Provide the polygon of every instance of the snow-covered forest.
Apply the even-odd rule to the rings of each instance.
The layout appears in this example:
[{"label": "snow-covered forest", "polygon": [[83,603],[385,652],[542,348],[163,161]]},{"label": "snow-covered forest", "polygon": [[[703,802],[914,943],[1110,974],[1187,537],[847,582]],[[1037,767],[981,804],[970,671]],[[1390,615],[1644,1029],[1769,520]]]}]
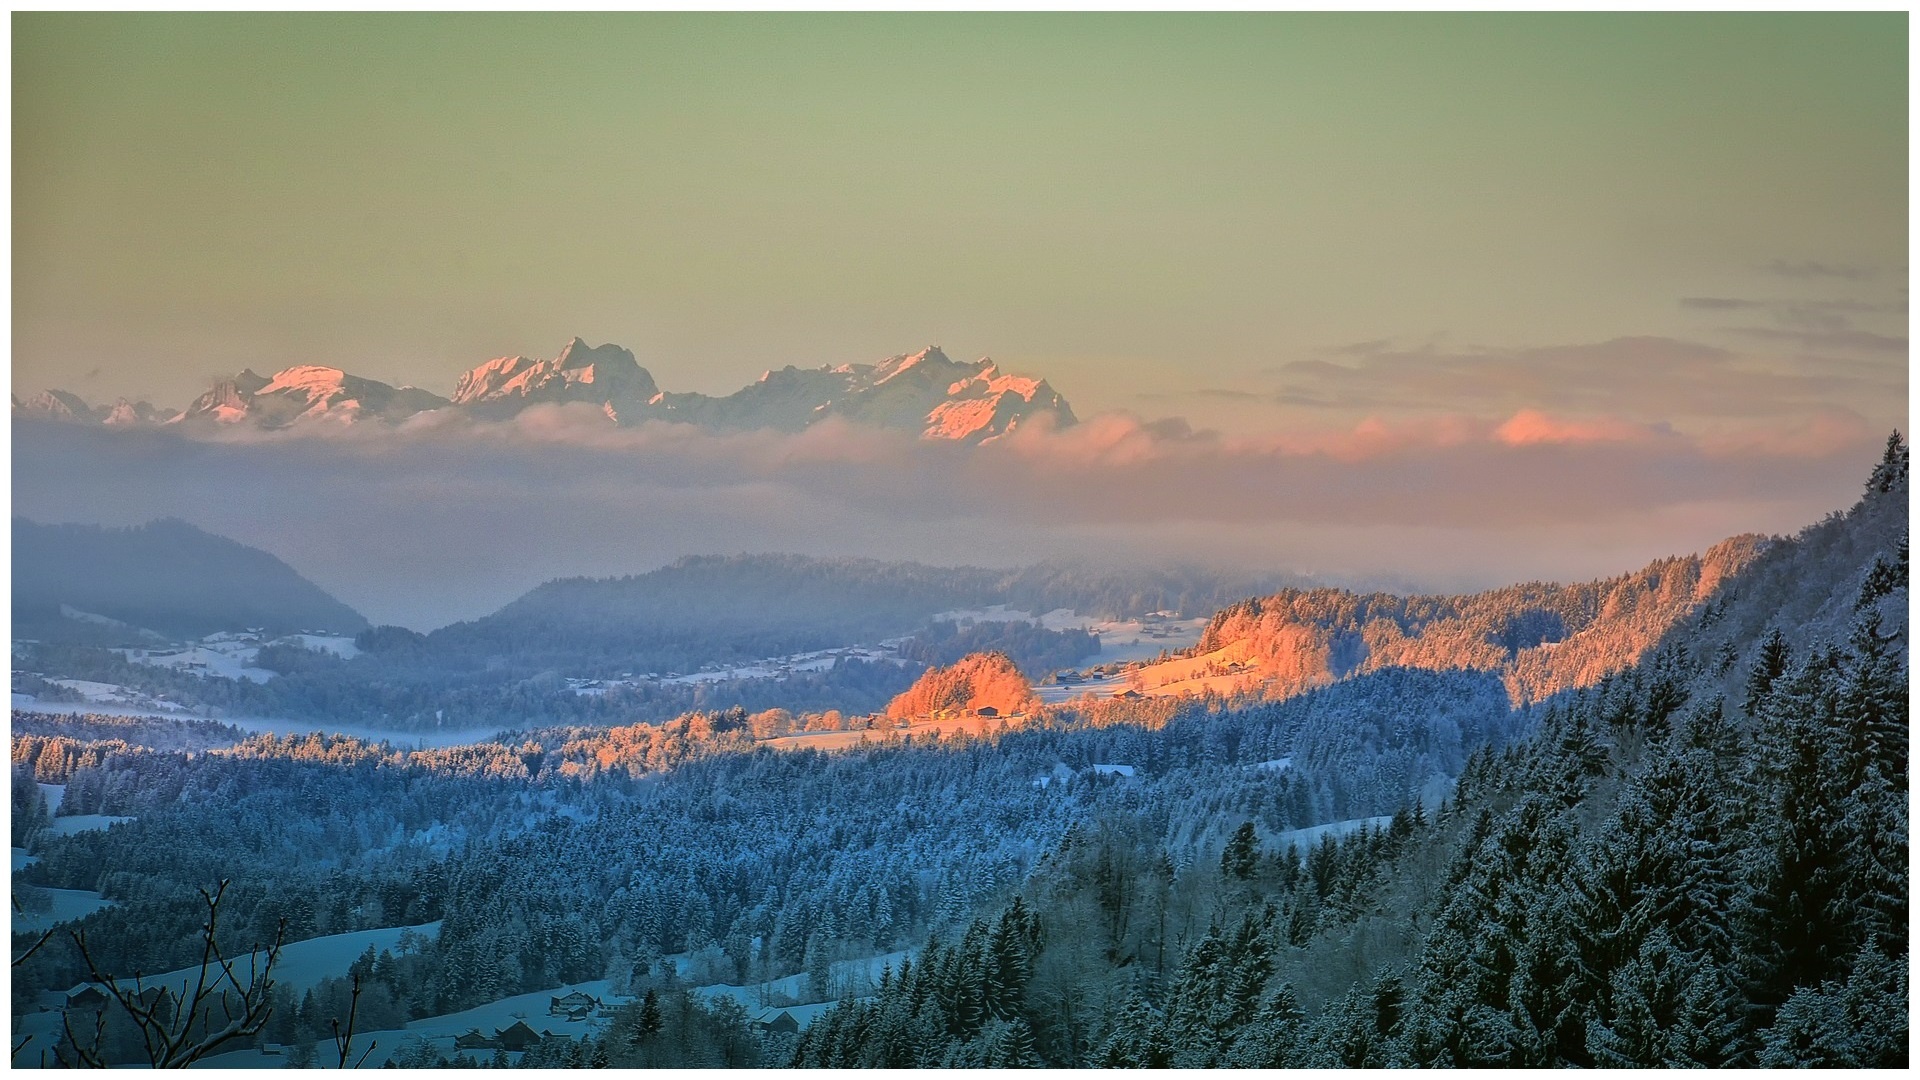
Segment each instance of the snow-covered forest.
[{"label": "snow-covered forest", "polygon": [[[333,735],[264,735],[214,720],[120,717],[40,707],[13,715],[14,1064],[150,1063],[149,1023],[180,1023],[211,1065],[371,1065],[939,1067],[1904,1066],[1907,1062],[1907,448],[1895,438],[1858,503],[1790,538],[1747,539],[1590,587],[1521,586],[1447,602],[1317,591],[1215,599],[1199,587],[1118,598],[1115,614],[1219,601],[1196,656],[1243,642],[1248,658],[1317,668],[1241,695],[1093,697],[1042,707],[1028,681],[1087,659],[1086,640],[1026,623],[925,627],[898,664],[846,664],[717,704],[665,685],[594,696],[539,681],[547,656],[528,652],[513,681],[459,673],[480,642],[542,626],[540,649],[562,649],[637,605],[699,603],[684,578],[560,584],[489,623],[430,638],[371,629],[353,660],[282,646],[274,681],[221,680],[132,662],[98,642],[41,643],[31,662],[69,675],[227,700],[234,715],[420,714],[457,707],[501,733],[451,747]],[[904,606],[846,633],[906,631],[967,599],[1096,610],[1106,583],[1066,575],[947,586],[867,564],[753,566],[843,596],[852,577],[887,586]],[[142,1023],[152,997],[105,980],[200,969],[211,947],[228,959],[282,944],[193,1014],[177,992]],[[742,658],[820,647],[798,615]],[[555,629],[562,595],[583,590],[605,609]],[[628,655],[591,659],[614,675]]]}]

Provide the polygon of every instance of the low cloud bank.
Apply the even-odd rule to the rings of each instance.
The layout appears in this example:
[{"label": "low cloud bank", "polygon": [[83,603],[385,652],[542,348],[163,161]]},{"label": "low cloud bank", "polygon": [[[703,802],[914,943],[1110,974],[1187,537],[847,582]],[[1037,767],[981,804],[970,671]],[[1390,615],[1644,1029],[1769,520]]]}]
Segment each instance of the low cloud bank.
[{"label": "low cloud bank", "polygon": [[1106,414],[1061,431],[1037,426],[979,448],[826,422],[801,433],[714,434],[674,423],[615,429],[586,407],[543,405],[505,424],[426,414],[400,426],[309,427],[283,432],[232,431],[204,441],[159,431],[118,432],[28,421],[14,424],[14,512],[39,520],[128,524],[170,514],[274,552],[371,618],[423,627],[483,614],[552,576],[641,572],[684,554],[776,550],[1008,566],[1046,558],[1211,563],[1459,587],[1538,577],[1577,578],[1624,571],[1654,556],[1697,549],[1733,532],[1791,530],[1849,502],[1884,436],[1845,410],[1824,412],[1794,426],[1687,436],[1660,424],[1523,409],[1493,419],[1434,415],[1265,438],[1232,438],[1123,414]]}]

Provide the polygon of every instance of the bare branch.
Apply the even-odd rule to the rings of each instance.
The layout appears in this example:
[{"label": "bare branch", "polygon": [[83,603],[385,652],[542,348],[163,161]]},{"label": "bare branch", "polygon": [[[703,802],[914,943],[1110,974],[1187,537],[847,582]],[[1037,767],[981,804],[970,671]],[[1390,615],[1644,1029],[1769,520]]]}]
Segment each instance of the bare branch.
[{"label": "bare branch", "polygon": [[[232,1040],[258,1034],[271,1016],[272,971],[284,945],[287,924],[282,919],[262,964],[258,950],[250,950],[249,980],[242,984],[232,959],[222,955],[217,940],[219,907],[230,882],[222,880],[213,892],[201,890],[207,906],[201,963],[189,989],[180,988],[177,1005],[165,1019],[160,1015],[164,1003],[174,1002],[175,990],[169,986],[147,987],[141,974],[135,973],[131,990],[101,970],[91,955],[83,930],[69,931],[91,978],[125,1011],[140,1034],[151,1065],[157,1068],[186,1068]],[[98,1035],[92,1048],[81,1050],[69,1027],[69,1039],[81,1064],[104,1068],[98,1053]],[[195,1028],[212,1026],[211,1000],[217,993],[227,1024],[195,1040]],[[98,1012],[96,1028],[104,1032],[105,1010]]]},{"label": "bare branch", "polygon": [[[337,1018],[332,1021],[335,1042],[339,1057],[339,1068],[346,1068],[357,1017],[357,1006],[362,992],[361,975],[356,972],[351,975],[351,987],[350,1006],[344,1036]],[[360,1059],[364,1061],[366,1054]],[[367,1052],[371,1052],[371,1045]]]}]

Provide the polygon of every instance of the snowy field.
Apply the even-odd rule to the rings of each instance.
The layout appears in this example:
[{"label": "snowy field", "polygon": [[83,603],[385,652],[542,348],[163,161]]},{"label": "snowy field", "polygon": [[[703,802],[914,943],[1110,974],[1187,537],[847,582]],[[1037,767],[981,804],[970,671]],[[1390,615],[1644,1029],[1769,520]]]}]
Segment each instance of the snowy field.
[{"label": "snowy field", "polygon": [[568,678],[568,685],[577,694],[585,696],[604,695],[609,689],[646,684],[681,685],[785,678],[797,673],[830,671],[841,659],[910,664],[898,656],[898,646],[903,639],[890,639],[873,645],[856,645],[770,658],[725,668],[714,666],[692,673],[650,673],[644,676],[618,679],[596,679]]},{"label": "snowy field", "polygon": [[216,676],[235,680],[244,679],[263,684],[275,676],[275,672],[251,665],[259,650],[258,645],[244,644],[236,642],[221,642],[174,648],[152,649],[113,649],[131,662],[149,666],[170,668],[194,674]]},{"label": "snowy field", "polygon": [[1318,845],[1323,837],[1330,834],[1337,839],[1357,831],[1363,827],[1382,828],[1391,823],[1392,817],[1388,815],[1356,819],[1349,819],[1276,834],[1272,845],[1275,850],[1283,850],[1290,844],[1296,845],[1304,858],[1306,852]]},{"label": "snowy field", "polygon": [[[400,749],[440,748],[494,741],[499,729],[447,730],[427,733],[403,732],[353,725],[296,720],[221,715],[217,720],[252,733],[269,733],[283,735],[316,733],[339,734],[374,742],[385,741]],[[50,702],[41,702],[32,695],[13,693],[11,706],[13,710],[54,716],[84,713],[111,716],[168,719],[205,719],[177,708],[171,710],[157,707],[168,704],[149,702],[145,705]],[[130,695],[136,693],[123,687],[110,688]]]},{"label": "snowy field", "polygon": [[[13,934],[38,933],[57,925],[79,919],[113,904],[99,893],[88,890],[63,889],[35,886],[32,895],[45,897],[50,903],[49,909],[29,911],[15,910],[12,915]],[[104,815],[72,815],[51,818],[48,833],[63,836],[104,828],[133,818]],[[66,785],[37,784],[51,812],[57,811],[63,800]],[[12,847],[11,852],[12,872],[17,873],[38,859],[24,848]]]},{"label": "snowy field", "polygon": [[[1083,629],[1100,637],[1099,663],[1154,659],[1163,651],[1185,649],[1199,640],[1207,619],[1179,620],[1163,613],[1125,621],[1098,620],[1064,608],[1037,615],[1000,604],[988,608],[947,611],[932,616],[934,620],[986,622],[1029,621],[1052,630]],[[842,659],[912,664],[897,654],[904,637],[883,641],[770,658],[725,668],[715,666],[694,673],[656,673],[618,679],[567,679],[575,694],[593,696],[605,694],[610,689],[647,683],[674,685],[785,678],[796,673],[826,671]],[[1097,693],[1111,686],[1124,689],[1123,676],[1075,687],[1040,687],[1043,702],[1069,701],[1091,687]]]},{"label": "snowy field", "polygon": [[[52,684],[78,693],[84,700],[80,703],[50,703],[56,710],[106,712],[110,709],[129,709],[138,711],[126,715],[172,716],[186,714],[185,708],[170,702],[161,701],[136,690],[116,684],[74,679],[50,679]],[[13,697],[13,708],[23,708],[23,700],[30,707],[36,701],[32,696],[15,693]]]},{"label": "snowy field", "polygon": [[751,1013],[766,1007],[778,1007],[791,1013],[803,1028],[846,993],[860,999],[875,992],[881,973],[890,966],[897,973],[902,962],[912,955],[913,950],[901,950],[876,956],[832,962],[831,968],[832,986],[826,996],[812,993],[806,973],[796,973],[779,979],[745,985],[713,984],[695,988],[692,992],[707,1002],[722,996],[731,997]]},{"label": "snowy field", "polygon": [[[50,909],[45,911],[25,911],[15,910],[12,914],[12,934],[36,934],[60,924],[80,919],[114,904],[95,891],[38,887],[34,889],[35,893],[44,895],[51,900]],[[14,849],[16,867],[23,852],[18,848]]]},{"label": "snowy field", "polygon": [[1121,674],[1069,683],[1048,684],[1036,686],[1033,690],[1043,703],[1052,704],[1075,701],[1088,694],[1096,698],[1110,697],[1128,690],[1129,682],[1127,675]]},{"label": "snowy field", "polygon": [[1033,621],[1050,630],[1081,629],[1097,634],[1100,639],[1099,664],[1155,659],[1163,650],[1185,649],[1197,643],[1208,622],[1207,618],[1177,619],[1167,613],[1157,613],[1130,620],[1100,620],[1063,608],[1037,615],[1000,604],[988,608],[952,611],[938,614],[934,618],[947,621]]},{"label": "snowy field", "polygon": [[[631,1000],[611,994],[609,981],[601,980],[568,985],[506,998],[464,1011],[411,1021],[403,1028],[355,1034],[354,1056],[372,1046],[362,1068],[382,1068],[395,1053],[415,1042],[425,1042],[449,1060],[457,1055],[452,1043],[459,1036],[476,1029],[489,1037],[521,1020],[538,1033],[577,1037],[587,1032],[599,1033],[608,1021],[602,1017],[570,1022],[566,1017],[549,1015],[550,1000],[578,990],[617,1006]],[[219,1055],[200,1063],[203,1068],[285,1068],[285,1054],[265,1054],[253,1049]],[[492,1050],[460,1053],[470,1061],[483,1064],[493,1058]],[[326,1057],[331,1048],[323,1039],[316,1064],[326,1067],[336,1062]],[[509,1054],[509,1061],[518,1061],[519,1053]],[[342,974],[351,958],[339,967]]]},{"label": "snowy field", "polygon": [[[441,924],[436,921],[411,927],[393,927],[318,937],[285,945],[272,971],[274,982],[291,990],[298,997],[327,977],[345,977],[350,966],[370,946],[379,951],[405,952],[401,942],[436,938]],[[143,979],[145,986],[165,985],[184,989],[199,976],[199,968],[194,966]],[[235,968],[244,976],[250,969],[246,953],[240,953]],[[132,979],[115,979],[118,985],[131,988]],[[256,962],[264,963],[264,952],[255,952]]]},{"label": "snowy field", "polygon": [[82,832],[105,829],[115,824],[133,820],[132,817],[90,814],[80,815],[57,816],[51,819],[48,830],[51,834],[58,836],[69,836]]},{"label": "snowy field", "polygon": [[269,639],[261,635],[222,633],[208,636],[195,643],[155,648],[122,648],[113,650],[132,662],[200,674],[265,683],[275,676],[274,672],[253,665],[262,646],[275,644],[294,645],[329,653],[349,660],[359,652],[351,637],[299,634]]}]

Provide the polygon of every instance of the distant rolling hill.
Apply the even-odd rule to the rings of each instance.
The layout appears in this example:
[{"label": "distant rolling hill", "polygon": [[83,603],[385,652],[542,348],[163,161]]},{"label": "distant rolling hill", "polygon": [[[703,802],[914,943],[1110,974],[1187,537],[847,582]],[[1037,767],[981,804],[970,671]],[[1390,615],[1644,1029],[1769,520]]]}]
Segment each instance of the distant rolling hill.
[{"label": "distant rolling hill", "polygon": [[1236,603],[1216,613],[1198,644],[1188,654],[1141,670],[1129,680],[1145,694],[1248,694],[1284,698],[1346,677],[1393,667],[1498,672],[1515,701],[1539,701],[1559,691],[1595,684],[1605,675],[1630,668],[1676,624],[1716,596],[1721,585],[1759,557],[1768,547],[1764,537],[1745,535],[1722,541],[1704,554],[1660,559],[1634,573],[1581,584],[1525,583],[1469,595],[1404,596],[1330,589],[1292,589]]},{"label": "distant rolling hill", "polygon": [[310,582],[272,554],[206,532],[174,518],[129,528],[68,524],[44,525],[17,517],[13,521],[13,630],[16,638],[104,643],[117,638],[137,640],[144,629],[172,639],[195,639],[212,633],[257,627],[280,635],[303,630],[351,635],[368,627],[367,619]]},{"label": "distant rolling hill", "polygon": [[[690,557],[642,575],[601,579],[574,578],[548,582],[490,616],[436,630],[417,645],[391,634],[392,643],[417,652],[418,660],[453,669],[478,666],[524,673],[551,670],[586,675],[695,669],[703,663],[730,664],[911,634],[938,612],[1003,604],[1035,614],[1063,607],[1104,618],[1129,617],[1165,609],[1203,616],[1244,595],[1281,583],[1271,575],[1225,574],[1196,569],[1102,570],[1078,566],[1042,565],[1010,570],[777,554]],[[379,653],[384,638],[370,642]]]}]

